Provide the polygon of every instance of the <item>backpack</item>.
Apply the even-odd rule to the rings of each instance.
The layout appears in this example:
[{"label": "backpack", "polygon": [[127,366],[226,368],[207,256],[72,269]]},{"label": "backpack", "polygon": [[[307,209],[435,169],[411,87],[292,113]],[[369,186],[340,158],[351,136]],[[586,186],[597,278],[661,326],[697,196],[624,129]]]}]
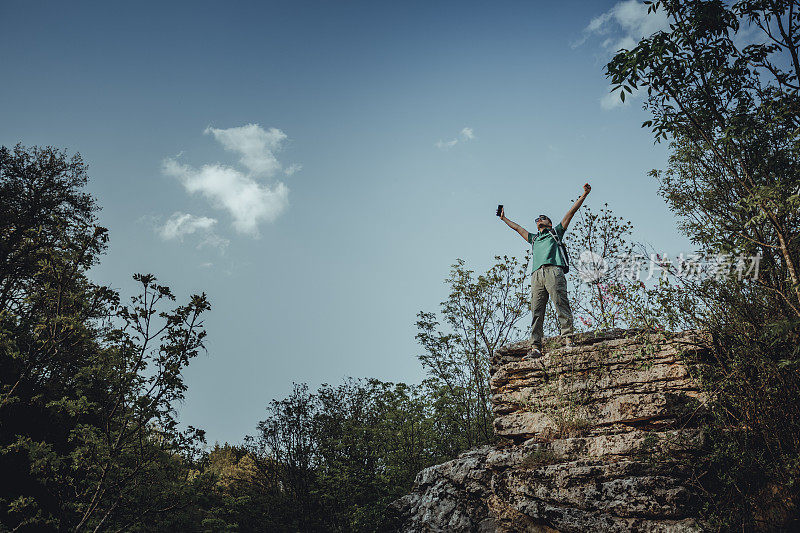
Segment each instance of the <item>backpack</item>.
[{"label": "backpack", "polygon": [[[555,230],[551,228],[547,230],[553,237],[556,242],[564,264],[563,268],[564,274],[569,274],[569,259],[566,247],[558,236]],[[533,241],[531,244],[533,254]]]}]

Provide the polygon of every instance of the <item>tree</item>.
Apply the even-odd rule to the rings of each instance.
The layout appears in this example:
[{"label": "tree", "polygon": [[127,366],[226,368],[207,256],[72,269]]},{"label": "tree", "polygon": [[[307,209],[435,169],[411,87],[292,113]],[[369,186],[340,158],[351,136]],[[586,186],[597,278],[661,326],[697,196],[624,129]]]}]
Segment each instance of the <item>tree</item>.
[{"label": "tree", "polygon": [[[258,433],[247,440],[248,456],[252,458],[257,473],[250,476],[251,484],[229,485],[226,489],[230,502],[246,498],[247,508],[236,503],[230,507],[237,512],[226,519],[239,525],[250,524],[246,531],[280,530],[291,531],[384,531],[386,508],[393,501],[409,491],[419,470],[450,458],[440,455],[439,436],[433,430],[431,405],[421,388],[375,380],[349,379],[339,386],[322,385],[312,394],[305,385],[296,385],[288,398],[271,402],[267,418],[258,424]],[[251,507],[263,510],[259,519],[249,522],[243,521]]]},{"label": "tree", "polygon": [[279,487],[281,499],[272,513],[280,516],[279,522],[289,530],[319,531],[322,523],[315,496],[318,492],[316,470],[318,463],[315,418],[318,413],[318,406],[315,396],[309,393],[307,385],[295,385],[291,395],[284,400],[273,400],[267,409],[269,416],[258,424],[258,433],[247,440],[248,447],[258,459],[258,467],[265,476],[272,476],[275,485]]},{"label": "tree", "polygon": [[521,322],[529,313],[529,281],[526,275],[528,261],[521,263],[513,257],[495,257],[496,263],[486,273],[474,278],[473,271],[467,269],[463,260],[456,261],[446,282],[450,287],[450,295],[441,305],[441,318],[430,312],[418,312],[418,333],[416,337],[426,352],[418,357],[430,376],[426,383],[438,405],[436,411],[444,416],[440,422],[449,428],[448,433],[453,436],[451,454],[481,443],[491,442],[494,438],[489,388],[489,367],[494,350],[512,340],[520,340],[525,330]]},{"label": "tree", "polygon": [[190,467],[201,431],[178,429],[173,405],[183,398],[182,370],[203,347],[204,332],[199,317],[209,307],[205,295],[193,296],[188,304],[166,311],[159,306],[175,298],[167,287],[157,285],[153,276],[136,276],[144,291],[128,306],[121,306],[119,296],[111,289],[91,283],[85,272],[98,261],[107,241],[107,231],[95,223],[95,201],[81,189],[88,179],[82,159],[50,148],[26,148],[18,144],[14,149],[0,148],[0,234],[0,400],[0,468],[5,482],[0,489],[0,524],[12,530],[96,530],[163,524],[164,516],[186,507],[206,480],[201,476],[191,480]]},{"label": "tree", "polygon": [[638,278],[625,274],[626,262],[634,256],[634,245],[628,241],[632,230],[632,223],[616,216],[606,203],[598,212],[593,212],[589,206],[584,207],[575,223],[569,245],[574,266],[579,278],[570,288],[570,298],[572,302],[573,312],[578,320],[576,326],[584,328],[606,329],[625,326],[624,315],[629,307],[629,296],[632,291],[638,290]]},{"label": "tree", "polygon": [[667,171],[652,173],[660,182],[660,192],[681,221],[683,229],[703,254],[718,257],[742,256],[761,257],[760,268],[751,280],[708,275],[690,286],[699,305],[685,311],[695,326],[711,333],[711,356],[696,362],[709,397],[709,456],[697,465],[698,487],[706,493],[706,519],[712,528],[730,530],[793,530],[800,526],[797,509],[800,504],[800,399],[800,182],[800,99],[800,60],[800,6],[795,0],[719,1],[657,0],[649,3],[649,12],[663,11],[669,17],[669,28],[641,40],[632,50],[621,50],[607,66],[607,73],[622,98],[634,90],[647,90],[645,107],[653,116],[642,125],[651,129],[657,140],[669,140],[672,153]]},{"label": "tree", "polygon": [[[663,10],[669,17],[670,29],[641,40],[633,49],[620,51],[607,66],[607,73],[621,97],[640,87],[647,89],[646,107],[654,117],[642,125],[653,130],[657,140],[671,138],[673,151],[668,172],[662,174],[662,195],[683,220],[683,227],[694,243],[711,252],[761,253],[770,266],[759,280],[759,285],[781,297],[778,305],[800,318],[800,136],[800,113],[798,48],[800,44],[800,7],[795,0],[740,1],[729,5],[721,1],[660,0],[649,3],[649,11]],[[745,24],[758,31],[750,44],[742,46],[743,35],[739,30]]]},{"label": "tree", "polygon": [[680,274],[686,268],[680,255],[671,259],[642,243],[630,241],[633,230],[632,223],[615,214],[605,203],[598,213],[587,206],[581,212],[572,231],[573,237],[568,241],[574,268],[578,278],[569,288],[569,294],[577,320],[576,326],[579,330],[620,328],[637,329],[650,331],[667,330],[672,331],[692,328],[696,325],[689,319],[697,309],[698,303],[692,293],[693,282]]}]

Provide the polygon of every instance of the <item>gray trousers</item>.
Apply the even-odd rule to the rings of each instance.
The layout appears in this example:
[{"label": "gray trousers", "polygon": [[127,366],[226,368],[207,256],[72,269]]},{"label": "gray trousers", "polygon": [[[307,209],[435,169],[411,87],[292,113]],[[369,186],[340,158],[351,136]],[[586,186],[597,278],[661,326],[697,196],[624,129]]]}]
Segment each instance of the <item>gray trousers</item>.
[{"label": "gray trousers", "polygon": [[561,335],[568,335],[574,333],[573,318],[567,295],[567,284],[565,275],[561,267],[554,265],[544,265],[532,273],[531,309],[533,315],[532,344],[541,348],[543,336],[543,327],[548,297],[552,297],[558,318]]}]

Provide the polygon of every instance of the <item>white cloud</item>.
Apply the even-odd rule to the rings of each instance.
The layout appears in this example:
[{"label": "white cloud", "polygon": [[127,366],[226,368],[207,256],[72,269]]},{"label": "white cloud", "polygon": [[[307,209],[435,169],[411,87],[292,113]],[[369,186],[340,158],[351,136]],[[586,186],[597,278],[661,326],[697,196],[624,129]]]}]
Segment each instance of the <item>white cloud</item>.
[{"label": "white cloud", "polygon": [[197,249],[210,248],[215,248],[222,252],[226,249],[230,242],[229,240],[225,238],[220,236],[213,232],[209,232],[197,246]]},{"label": "white cloud", "polygon": [[668,29],[669,25],[668,19],[664,10],[660,9],[653,13],[648,13],[648,6],[636,0],[626,0],[615,5],[612,9],[613,17],[627,32],[627,35],[637,40],[643,37],[649,36],[659,31]]},{"label": "white cloud", "polygon": [[284,174],[288,176],[290,176],[303,169],[301,164],[292,164],[284,170]]},{"label": "white cloud", "polygon": [[440,140],[435,143],[435,146],[440,149],[446,149],[450,148],[454,146],[458,143],[458,139],[453,139],[449,141],[444,141]]},{"label": "white cloud", "polygon": [[[631,49],[635,47],[638,41],[659,31],[667,30],[669,26],[669,19],[662,8],[654,13],[648,13],[648,6],[638,0],[623,0],[604,13],[591,19],[584,29],[580,38],[572,44],[572,48],[577,48],[593,37],[604,36],[601,46],[602,50],[609,56],[622,49]],[[598,99],[602,108],[608,110],[614,109],[628,104],[630,100],[640,96],[637,91],[626,95],[626,102],[621,102],[618,92],[607,94]]]},{"label": "white cloud", "polygon": [[[273,221],[285,211],[288,206],[289,189],[283,182],[274,180],[270,183],[262,183],[264,179],[274,178],[279,172],[289,177],[302,169],[300,164],[292,164],[284,169],[275,154],[282,149],[288,135],[276,128],[264,129],[257,124],[248,124],[244,126],[225,129],[207,127],[204,133],[212,135],[226,150],[238,154],[242,169],[219,163],[205,164],[198,168],[181,162],[176,158],[166,158],[161,169],[165,175],[178,179],[188,193],[201,195],[215,208],[227,211],[231,217],[234,228],[237,232],[257,237],[260,223]],[[210,233],[198,247],[209,246],[223,248],[229,244],[227,240]]]},{"label": "white cloud", "polygon": [[610,35],[600,44],[606,52],[615,52],[621,49],[632,49],[640,39],[651,35],[659,31],[668,29],[668,19],[662,8],[654,13],[648,13],[648,6],[638,0],[624,0],[614,5],[610,10],[593,18],[583,30],[582,37],[572,44],[573,49],[580,46],[593,36]]},{"label": "white cloud", "polygon": [[187,213],[175,212],[167,220],[158,230],[159,233],[164,240],[180,239],[187,235],[192,234],[198,231],[210,231],[217,222],[215,219],[202,216],[197,216]]},{"label": "white cloud", "polygon": [[[456,138],[446,141],[440,140],[435,143],[434,146],[439,149],[444,150],[451,148],[458,144],[460,141],[458,138]],[[462,142],[466,142],[475,138],[474,131],[471,127],[464,127],[459,133]]]},{"label": "white cloud", "polygon": [[611,12],[607,12],[592,19],[588,25],[585,30],[588,33],[595,33],[604,31],[604,27],[606,23],[611,17]]},{"label": "white cloud", "polygon": [[256,124],[248,124],[244,126],[222,129],[207,127],[204,133],[211,133],[215,138],[226,150],[241,154],[240,163],[250,170],[253,174],[271,177],[281,170],[281,166],[274,153],[280,150],[287,136],[284,132],[276,128],[265,130]]},{"label": "white cloud", "polygon": [[629,50],[635,48],[637,41],[633,38],[629,36],[624,36],[616,42],[613,46],[615,50],[623,50],[621,49]]},{"label": "white cloud", "polygon": [[[648,13],[648,6],[638,0],[624,0],[619,2],[606,12],[593,18],[584,29],[580,38],[572,44],[573,49],[580,46],[593,36],[608,35],[601,43],[601,47],[607,52],[613,53],[621,49],[632,49],[641,38],[648,37],[657,32],[669,30],[669,19],[663,8],[653,13]],[[742,19],[740,28],[733,37],[735,43],[739,49],[756,42],[756,37],[759,32],[757,27]]]},{"label": "white cloud", "polygon": [[194,194],[198,193],[205,197],[214,207],[228,211],[233,220],[233,225],[237,232],[258,236],[258,224],[264,221],[272,223],[288,206],[288,187],[280,181],[270,185],[260,184],[251,177],[236,169],[219,164],[204,165],[199,169],[180,163],[173,159],[164,160],[163,171],[166,175],[179,179],[189,193]]},{"label": "white cloud", "polygon": [[153,218],[153,222],[157,223],[154,229],[160,235],[163,240],[183,240],[184,236],[196,234],[202,235],[202,239],[197,246],[198,249],[208,247],[217,249],[222,253],[230,243],[230,241],[216,234],[214,229],[218,221],[213,218],[202,216],[197,216],[187,213],[175,212],[162,224],[158,224],[158,217]]}]

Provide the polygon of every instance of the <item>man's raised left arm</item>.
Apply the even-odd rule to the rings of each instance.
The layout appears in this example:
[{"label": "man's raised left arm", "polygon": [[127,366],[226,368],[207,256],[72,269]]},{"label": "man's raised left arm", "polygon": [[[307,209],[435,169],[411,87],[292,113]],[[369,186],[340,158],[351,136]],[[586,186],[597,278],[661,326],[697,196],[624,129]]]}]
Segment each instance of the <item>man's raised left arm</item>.
[{"label": "man's raised left arm", "polygon": [[584,191],[582,194],[568,211],[565,215],[561,222],[562,229],[566,230],[573,217],[578,210],[581,206],[585,199],[591,191],[591,187],[589,183],[585,183],[583,187]]}]

